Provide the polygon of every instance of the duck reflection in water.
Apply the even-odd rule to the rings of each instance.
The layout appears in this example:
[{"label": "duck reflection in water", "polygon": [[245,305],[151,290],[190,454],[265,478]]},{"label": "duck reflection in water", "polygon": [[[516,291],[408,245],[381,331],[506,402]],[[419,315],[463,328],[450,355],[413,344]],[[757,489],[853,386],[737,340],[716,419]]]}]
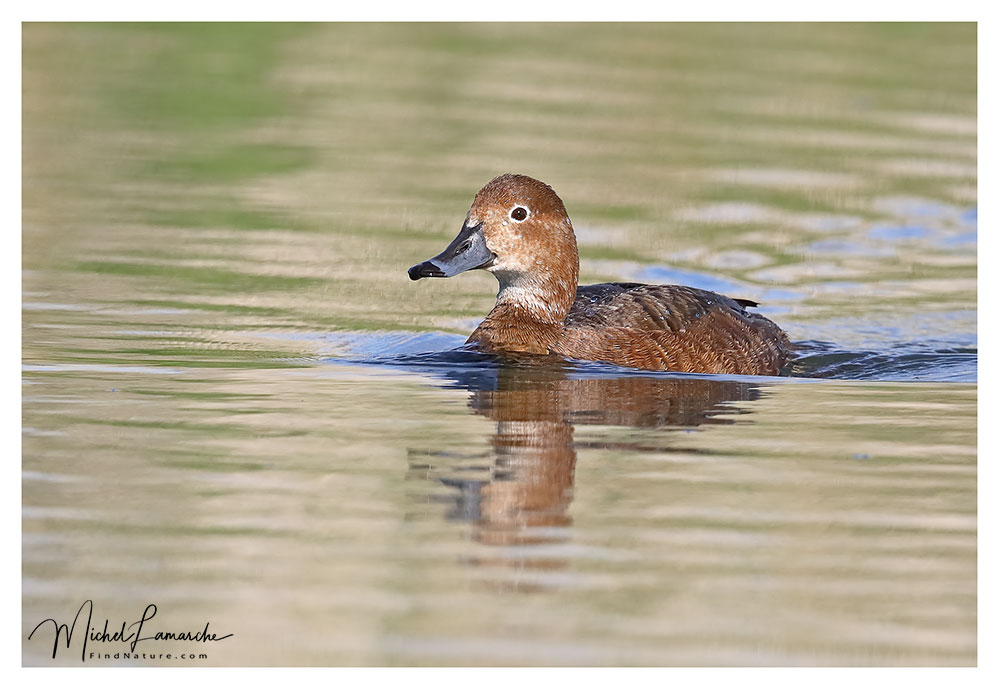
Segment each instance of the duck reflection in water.
[{"label": "duck reflection in water", "polygon": [[[447,518],[474,523],[473,539],[489,545],[524,545],[563,542],[569,535],[564,528],[573,522],[568,510],[572,501],[577,444],[574,438],[576,425],[618,426],[648,429],[688,429],[704,424],[732,424],[731,414],[741,412],[729,402],[755,399],[760,395],[755,383],[704,377],[669,377],[658,375],[593,376],[565,365],[543,366],[502,365],[492,369],[449,373],[452,384],[470,390],[469,408],[497,423],[495,433],[490,436],[490,460],[451,466],[444,474],[413,459],[411,469],[459,491]],[[586,443],[585,449],[619,449],[632,452],[670,452],[670,442],[643,444],[635,441]],[[552,560],[530,558],[522,561],[503,560],[501,564],[549,568],[561,566]]]}]

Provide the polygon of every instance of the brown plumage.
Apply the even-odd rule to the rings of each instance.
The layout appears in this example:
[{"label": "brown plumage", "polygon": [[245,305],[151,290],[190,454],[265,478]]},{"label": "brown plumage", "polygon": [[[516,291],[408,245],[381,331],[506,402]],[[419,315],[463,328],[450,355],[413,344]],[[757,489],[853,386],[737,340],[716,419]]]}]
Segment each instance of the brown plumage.
[{"label": "brown plumage", "polygon": [[683,372],[776,375],[792,354],[787,335],[772,321],[745,308],[756,303],[685,286],[608,283],[578,287],[578,255],[572,226],[561,200],[548,185],[523,175],[503,175],[492,180],[476,195],[459,236],[439,256],[410,268],[410,278],[447,277],[478,267],[493,273],[501,284],[496,305],[467,340],[487,352],[506,353],[553,354],[576,359],[598,361],[645,369]]},{"label": "brown plumage", "polygon": [[601,361],[642,368],[705,373],[776,374],[787,360],[790,346],[785,333],[770,320],[746,310],[738,301],[712,292],[676,285],[648,285],[621,283],[608,283],[580,287],[566,319],[565,329],[554,351],[573,358]]}]

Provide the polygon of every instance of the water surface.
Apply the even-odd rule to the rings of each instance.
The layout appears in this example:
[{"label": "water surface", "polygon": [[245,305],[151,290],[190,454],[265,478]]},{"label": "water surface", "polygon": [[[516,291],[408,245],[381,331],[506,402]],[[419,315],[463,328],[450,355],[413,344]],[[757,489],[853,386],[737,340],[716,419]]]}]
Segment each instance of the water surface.
[{"label": "water surface", "polygon": [[[96,621],[136,620],[154,602],[163,628],[211,628],[234,636],[210,646],[201,665],[510,665],[967,665],[976,663],[977,155],[976,34],[970,25],[26,25],[23,34],[23,635],[48,616],[70,622],[83,600],[93,599]],[[502,172],[522,172],[550,182],[566,203],[579,237],[582,281],[680,282],[758,301],[798,344],[800,355],[784,378],[673,375],[576,362],[536,366],[501,361],[460,348],[495,296],[495,281],[484,273],[412,284],[405,268],[438,252],[456,233],[476,189]],[[25,664],[80,664],[79,647],[51,656],[51,640],[24,642]],[[134,664],[132,660],[93,658],[86,664]]]}]

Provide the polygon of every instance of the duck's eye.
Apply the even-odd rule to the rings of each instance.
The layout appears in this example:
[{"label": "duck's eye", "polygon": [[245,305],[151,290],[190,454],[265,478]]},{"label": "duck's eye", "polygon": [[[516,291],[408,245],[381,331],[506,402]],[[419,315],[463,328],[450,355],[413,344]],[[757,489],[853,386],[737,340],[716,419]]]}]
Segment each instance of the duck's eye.
[{"label": "duck's eye", "polygon": [[521,222],[525,220],[529,215],[529,211],[525,208],[521,206],[518,206],[511,210],[510,215],[511,219],[517,222]]}]

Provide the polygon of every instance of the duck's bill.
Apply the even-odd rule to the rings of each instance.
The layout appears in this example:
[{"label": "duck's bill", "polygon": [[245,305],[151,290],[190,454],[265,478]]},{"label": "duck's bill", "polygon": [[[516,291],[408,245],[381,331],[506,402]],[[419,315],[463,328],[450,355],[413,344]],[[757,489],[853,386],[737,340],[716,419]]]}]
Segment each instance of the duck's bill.
[{"label": "duck's bill", "polygon": [[407,273],[413,281],[428,277],[451,277],[469,270],[487,267],[496,257],[487,247],[482,231],[482,223],[470,227],[465,223],[455,239],[441,253],[429,260],[411,267]]}]

